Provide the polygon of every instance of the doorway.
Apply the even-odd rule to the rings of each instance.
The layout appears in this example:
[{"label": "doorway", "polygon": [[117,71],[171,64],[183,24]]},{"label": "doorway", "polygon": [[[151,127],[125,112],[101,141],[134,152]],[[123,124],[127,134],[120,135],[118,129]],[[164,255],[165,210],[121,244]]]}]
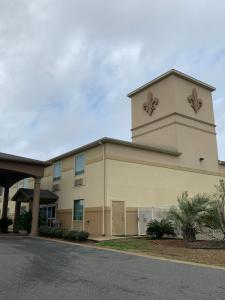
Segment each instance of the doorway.
[{"label": "doorway", "polygon": [[56,220],[56,212],[55,205],[41,205],[40,208],[40,214],[45,218],[46,218],[47,225],[51,227],[55,225],[54,224]]},{"label": "doorway", "polygon": [[123,201],[112,201],[112,235],[116,235],[121,236],[125,235],[125,202]]}]

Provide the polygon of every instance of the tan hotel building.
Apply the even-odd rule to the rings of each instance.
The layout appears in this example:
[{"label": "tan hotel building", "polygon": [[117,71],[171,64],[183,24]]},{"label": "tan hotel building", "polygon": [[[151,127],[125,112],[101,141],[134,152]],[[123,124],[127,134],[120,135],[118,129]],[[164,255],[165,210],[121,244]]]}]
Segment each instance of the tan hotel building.
[{"label": "tan hotel building", "polygon": [[[135,235],[144,233],[146,223],[150,218],[161,218],[170,206],[177,203],[177,196],[186,189],[190,195],[212,191],[220,178],[225,178],[225,162],[218,160],[217,144],[212,99],[212,92],[216,89],[211,86],[175,70],[171,70],[128,94],[131,100],[132,114],[132,142],[104,138],[56,157],[48,161],[51,165],[45,168],[44,175],[41,182],[41,189],[51,191],[58,196],[58,200],[50,204],[45,204],[40,207],[48,214],[48,219],[65,228],[83,229],[89,231],[93,235]],[[10,189],[10,196],[12,200],[18,188],[34,187],[31,178],[28,182],[25,178]],[[9,200],[9,214],[14,212],[14,202]]]}]

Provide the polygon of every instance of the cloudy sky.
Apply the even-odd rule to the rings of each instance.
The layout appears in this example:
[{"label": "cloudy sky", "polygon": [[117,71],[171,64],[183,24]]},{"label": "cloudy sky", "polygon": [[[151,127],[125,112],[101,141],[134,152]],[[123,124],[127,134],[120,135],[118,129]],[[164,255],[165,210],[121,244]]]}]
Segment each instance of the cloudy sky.
[{"label": "cloudy sky", "polygon": [[0,151],[41,159],[47,159],[98,138],[106,136],[130,140],[130,103],[126,96],[128,92],[171,68],[176,68],[216,87],[214,94],[214,106],[217,128],[217,134],[220,159],[225,160],[225,2],[221,0],[214,1],[198,0],[122,0],[42,0],[0,0],[0,107],[1,111],[0,122]]}]

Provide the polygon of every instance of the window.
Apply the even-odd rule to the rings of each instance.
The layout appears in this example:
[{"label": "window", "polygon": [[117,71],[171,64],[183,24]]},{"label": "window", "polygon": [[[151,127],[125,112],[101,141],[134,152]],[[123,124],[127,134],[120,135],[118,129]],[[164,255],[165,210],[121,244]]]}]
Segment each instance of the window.
[{"label": "window", "polygon": [[76,155],[75,158],[75,175],[83,174],[84,172],[85,162],[85,158],[84,154],[78,154],[80,155]]},{"label": "window", "polygon": [[22,184],[23,188],[29,188],[29,178],[24,178]]},{"label": "window", "polygon": [[75,220],[82,221],[83,219],[83,207],[84,209],[83,201],[85,200],[81,200],[82,199],[78,200],[74,200],[74,212],[73,219]]},{"label": "window", "polygon": [[59,180],[61,177],[61,161],[57,161],[59,162],[54,163],[53,168],[53,181]]}]

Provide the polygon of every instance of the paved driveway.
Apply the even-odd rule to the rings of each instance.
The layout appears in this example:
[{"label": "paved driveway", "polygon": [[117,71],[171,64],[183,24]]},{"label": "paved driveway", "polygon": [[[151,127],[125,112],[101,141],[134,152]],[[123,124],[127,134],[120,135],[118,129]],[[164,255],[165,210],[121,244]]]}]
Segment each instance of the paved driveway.
[{"label": "paved driveway", "polygon": [[19,237],[14,238],[0,237],[0,300],[32,300],[40,299],[45,300],[68,299],[118,299],[136,299],[173,299],[225,299],[225,271],[155,260],[91,248],[82,247],[77,245],[71,245],[50,241]]}]

